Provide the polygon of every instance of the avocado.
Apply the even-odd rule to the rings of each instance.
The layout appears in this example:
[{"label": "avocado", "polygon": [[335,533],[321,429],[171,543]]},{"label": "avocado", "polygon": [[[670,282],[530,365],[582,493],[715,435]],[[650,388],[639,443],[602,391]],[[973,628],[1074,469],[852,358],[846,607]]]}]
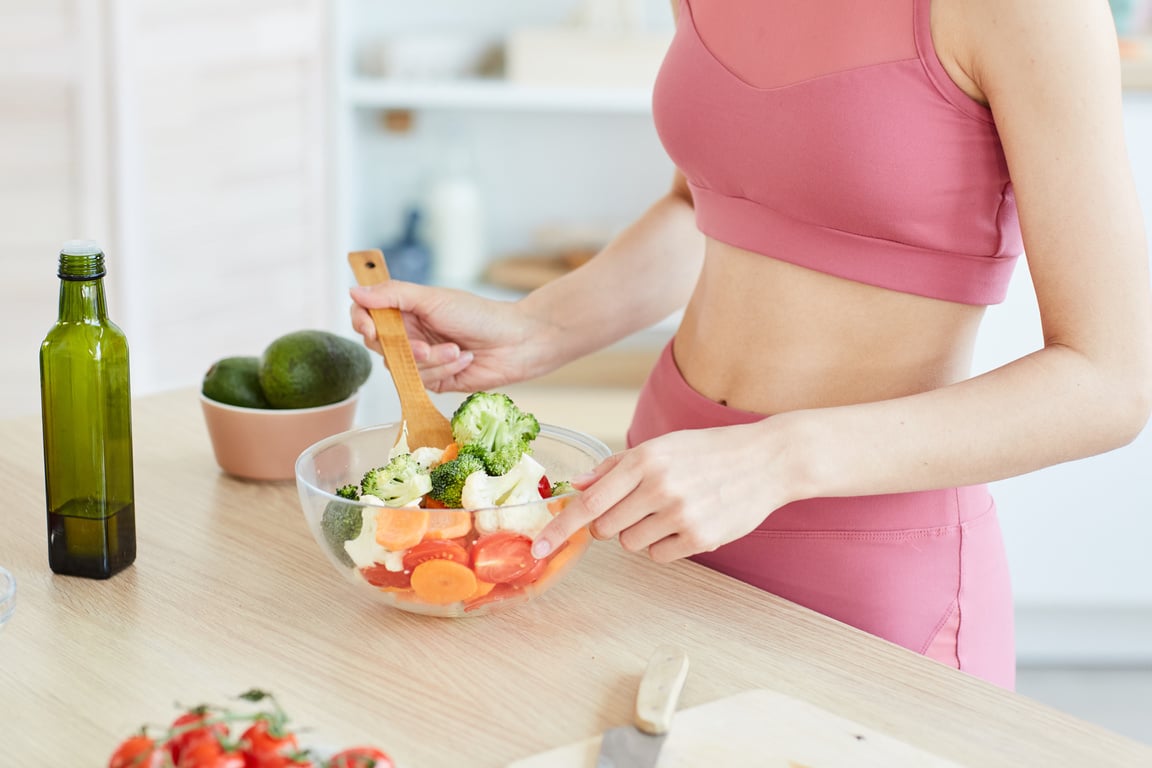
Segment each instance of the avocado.
[{"label": "avocado", "polygon": [[228,357],[217,361],[210,366],[202,381],[202,392],[208,399],[231,405],[252,408],[271,408],[270,404],[264,393],[259,380],[259,358],[252,357]]},{"label": "avocado", "polygon": [[302,330],[279,337],[266,347],[260,359],[259,368],[260,385],[272,408],[285,409],[316,407],[341,401],[353,394],[367,379],[371,371],[371,355],[361,344],[333,333],[319,330]]}]

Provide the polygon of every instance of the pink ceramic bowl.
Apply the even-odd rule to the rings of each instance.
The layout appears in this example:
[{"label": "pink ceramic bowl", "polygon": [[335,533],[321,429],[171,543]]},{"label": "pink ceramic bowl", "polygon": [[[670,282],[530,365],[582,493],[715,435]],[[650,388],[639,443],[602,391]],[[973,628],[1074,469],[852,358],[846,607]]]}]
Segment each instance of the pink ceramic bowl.
[{"label": "pink ceramic bowl", "polygon": [[324,438],[349,430],[353,426],[358,400],[358,392],[343,401],[320,407],[300,409],[260,409],[240,407],[221,403],[200,395],[202,410],[217,463],[224,472],[237,477],[256,480],[294,480],[296,460],[305,449]]}]

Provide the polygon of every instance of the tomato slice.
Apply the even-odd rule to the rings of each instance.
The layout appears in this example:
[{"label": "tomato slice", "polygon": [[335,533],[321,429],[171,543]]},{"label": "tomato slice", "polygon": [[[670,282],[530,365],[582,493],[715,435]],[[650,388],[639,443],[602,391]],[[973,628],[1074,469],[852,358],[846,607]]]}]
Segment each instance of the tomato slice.
[{"label": "tomato slice", "polygon": [[464,612],[470,612],[488,604],[516,598],[527,594],[522,587],[507,583],[497,584],[490,590],[482,594],[464,601]]},{"label": "tomato slice", "polygon": [[411,572],[407,570],[398,572],[389,570],[383,565],[377,564],[372,566],[365,567],[360,569],[361,575],[368,583],[380,588],[410,588]]},{"label": "tomato slice", "polygon": [[499,584],[511,582],[529,572],[537,563],[531,552],[532,541],[526,536],[508,531],[498,531],[479,537],[474,544],[472,551],[472,567],[480,581]]},{"label": "tomato slice", "polygon": [[445,559],[454,561],[464,565],[469,565],[469,555],[466,549],[454,540],[448,539],[425,540],[410,549],[403,556],[403,566],[406,571],[412,571],[419,565],[432,559]]}]

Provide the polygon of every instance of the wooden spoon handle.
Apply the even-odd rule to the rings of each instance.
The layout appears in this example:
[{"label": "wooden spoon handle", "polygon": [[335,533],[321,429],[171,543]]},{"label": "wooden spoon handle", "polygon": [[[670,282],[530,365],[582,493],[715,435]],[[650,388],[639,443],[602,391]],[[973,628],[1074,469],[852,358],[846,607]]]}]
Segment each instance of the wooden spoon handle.
[{"label": "wooden spoon handle", "polygon": [[[395,384],[400,402],[403,419],[407,422],[410,432],[424,433],[410,435],[415,439],[436,440],[419,445],[446,445],[451,439],[451,431],[446,419],[433,404],[423,383],[413,356],[401,312],[396,308],[370,309],[386,363]],[[390,277],[381,251],[376,249],[350,252],[348,259],[358,283],[364,287],[386,282]]]},{"label": "wooden spoon handle", "polygon": [[[405,405],[405,395],[416,393],[418,398],[427,396],[413,356],[401,312],[396,308],[370,309],[387,365],[401,396],[402,405]],[[390,276],[380,250],[366,250],[349,253],[349,261],[358,283],[364,287],[389,281]]]}]

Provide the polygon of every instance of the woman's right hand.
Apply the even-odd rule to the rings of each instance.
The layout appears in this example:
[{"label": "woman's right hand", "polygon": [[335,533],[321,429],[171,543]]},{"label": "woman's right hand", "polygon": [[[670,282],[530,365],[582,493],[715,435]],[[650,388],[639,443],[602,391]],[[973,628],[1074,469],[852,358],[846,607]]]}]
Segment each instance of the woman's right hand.
[{"label": "woman's right hand", "polygon": [[374,323],[368,310],[375,308],[398,308],[402,313],[414,356],[425,386],[433,392],[454,391],[468,392],[485,390],[519,381],[542,372],[536,343],[548,337],[546,324],[529,315],[517,303],[486,299],[465,291],[391,280],[383,284],[352,287],[351,323],[354,329],[363,336],[366,346],[381,354]]}]

